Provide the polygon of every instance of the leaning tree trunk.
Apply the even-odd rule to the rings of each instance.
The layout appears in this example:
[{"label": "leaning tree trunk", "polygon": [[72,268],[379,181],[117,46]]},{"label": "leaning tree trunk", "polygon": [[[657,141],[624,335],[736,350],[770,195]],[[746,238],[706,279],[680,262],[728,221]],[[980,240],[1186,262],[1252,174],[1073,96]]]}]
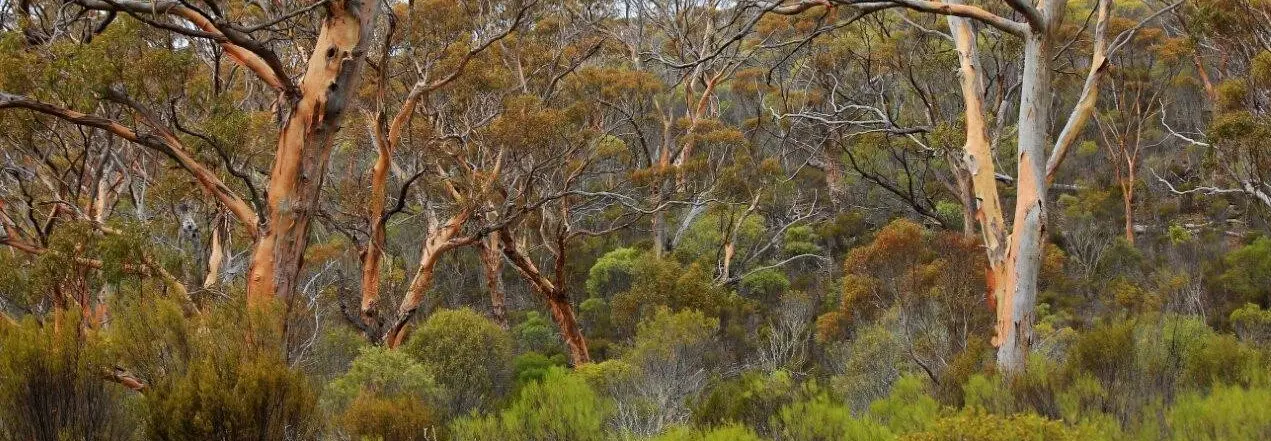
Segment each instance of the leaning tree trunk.
[{"label": "leaning tree trunk", "polygon": [[308,242],[310,218],[317,209],[320,190],[335,135],[339,129],[340,120],[356,87],[360,70],[379,2],[360,0],[331,1],[327,6],[328,14],[323,23],[296,99],[291,99],[288,117],[280,134],[268,189],[268,222],[259,234],[253,252],[249,273],[247,295],[250,304],[258,304],[276,296],[288,296],[294,293],[303,264],[303,256]]},{"label": "leaning tree trunk", "polygon": [[[556,323],[565,342],[570,356],[570,363],[573,368],[591,362],[587,343],[578,323],[567,293],[564,284],[554,282],[541,272],[531,259],[520,250],[510,233],[506,230],[500,230],[498,234],[503,245],[503,252],[513,266],[547,302],[553,319]],[[563,248],[557,258],[563,260]],[[561,265],[562,261],[558,260],[556,264]]]}]

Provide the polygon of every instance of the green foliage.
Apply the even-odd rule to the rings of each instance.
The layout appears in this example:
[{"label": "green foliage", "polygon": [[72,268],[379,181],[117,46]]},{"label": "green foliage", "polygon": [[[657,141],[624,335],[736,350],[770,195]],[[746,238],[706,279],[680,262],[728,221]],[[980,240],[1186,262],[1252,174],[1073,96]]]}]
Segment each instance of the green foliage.
[{"label": "green foliage", "polygon": [[136,403],[137,395],[121,386],[103,381],[103,374],[111,371],[109,362],[98,337],[86,334],[75,315],[54,318],[60,323],[40,324],[30,318],[14,324],[0,324],[0,377],[0,417],[0,439],[25,440],[113,440],[130,438],[135,430],[131,409]]},{"label": "green foliage", "polygon": [[637,365],[644,365],[688,359],[710,360],[715,349],[711,347],[715,341],[715,335],[719,328],[719,321],[695,310],[686,310],[674,312],[667,308],[660,308],[648,320],[641,322],[632,348],[623,357]]},{"label": "green foliage", "polygon": [[899,437],[904,441],[1072,441],[1091,439],[1088,435],[1066,426],[1060,422],[1046,419],[1035,414],[1023,414],[1004,416],[973,411],[967,411],[958,414],[936,420],[930,430]]},{"label": "green foliage", "polygon": [[693,262],[706,257],[713,261],[717,251],[724,244],[725,234],[735,227],[737,230],[733,240],[737,253],[733,259],[739,261],[747,258],[746,250],[763,236],[766,229],[763,217],[754,214],[746,215],[739,212],[729,212],[725,210],[709,210],[695,220],[676,246],[675,255],[683,261]]},{"label": "green foliage", "polygon": [[565,359],[564,354],[557,354],[551,357],[542,354],[537,352],[528,352],[518,355],[514,360],[514,368],[516,384],[521,385],[528,384],[536,381],[540,381],[555,367],[565,367]]},{"label": "green foliage", "polygon": [[797,398],[798,386],[788,372],[778,370],[770,373],[750,371],[737,378],[725,381],[708,389],[703,399],[693,406],[693,418],[700,427],[731,422],[755,429],[761,433],[769,433],[768,422],[780,409]]},{"label": "green foliage", "polygon": [[912,375],[907,375],[901,377],[894,385],[890,394],[886,397],[870,404],[869,409],[869,414],[889,429],[892,433],[901,434],[921,431],[928,427],[940,413],[940,406],[926,391],[926,383],[919,377]]},{"label": "green foliage", "polygon": [[773,304],[790,286],[790,281],[783,272],[774,269],[768,269],[752,273],[743,278],[740,283],[740,292],[748,298],[757,299],[767,304]]},{"label": "green foliage", "polygon": [[399,399],[428,404],[436,404],[444,394],[428,367],[401,351],[392,351],[379,347],[365,347],[353,362],[349,370],[329,383],[323,392],[322,403],[327,412],[338,413],[348,408],[353,401],[361,395],[394,399]]},{"label": "green foliage", "polygon": [[1271,310],[1263,309],[1254,303],[1248,303],[1230,314],[1229,320],[1242,340],[1253,344],[1262,345],[1271,344]]},{"label": "green foliage", "polygon": [[747,427],[739,425],[726,425],[714,429],[700,430],[684,427],[673,428],[658,436],[648,439],[647,441],[763,441],[754,431]]},{"label": "green foliage", "polygon": [[616,293],[624,291],[630,287],[635,270],[636,263],[642,252],[635,248],[617,248],[606,253],[595,262],[589,270],[585,288],[591,297],[611,298]]},{"label": "green foliage", "polygon": [[215,439],[238,440],[296,438],[312,437],[320,428],[318,394],[312,380],[281,357],[281,330],[274,324],[278,307],[269,305],[247,309],[243,303],[235,302],[217,306],[200,317],[183,318],[180,307],[168,299],[144,298],[136,302],[122,302],[113,309],[115,316],[109,335],[112,354],[148,385],[142,403],[147,436],[160,439]]},{"label": "green foliage", "polygon": [[816,243],[821,240],[815,229],[809,225],[800,225],[791,227],[787,229],[784,236],[783,245],[784,252],[788,255],[793,256],[803,254],[815,254],[821,252],[821,247]]},{"label": "green foliage", "polygon": [[496,324],[480,314],[466,308],[455,310],[440,310],[432,314],[410,337],[401,349],[415,358],[430,369],[439,384],[447,390],[448,400],[447,408],[452,415],[461,415],[473,410],[485,409],[509,390],[512,378],[513,346],[512,338]]},{"label": "green foliage", "polygon": [[960,226],[964,222],[963,205],[959,203],[942,200],[936,203],[935,210],[943,225],[950,228],[954,228]]},{"label": "green foliage", "polygon": [[788,439],[794,441],[883,441],[895,439],[895,435],[885,426],[868,417],[862,418],[854,417],[850,409],[845,405],[832,401],[827,393],[818,393],[808,400],[794,402],[782,408],[774,418],[773,425],[782,440]]},{"label": "green foliage", "polygon": [[518,323],[511,331],[515,338],[519,351],[532,351],[547,354],[561,353],[561,340],[554,324],[537,311],[529,311],[522,322]]},{"label": "green foliage", "polygon": [[662,306],[674,310],[693,309],[712,317],[720,317],[721,309],[731,302],[727,293],[712,283],[712,276],[706,267],[695,263],[685,268],[673,260],[646,255],[640,258],[635,264],[635,274],[631,289],[615,296],[610,304],[614,324],[621,335],[631,335],[638,323],[652,315]]},{"label": "green foliage", "polygon": [[1271,237],[1260,237],[1251,243],[1229,253],[1223,259],[1228,269],[1220,276],[1220,280],[1233,292],[1238,294],[1247,301],[1266,304],[1271,302]]},{"label": "green foliage", "polygon": [[1181,397],[1169,412],[1168,421],[1173,440],[1183,441],[1260,440],[1271,438],[1271,406],[1266,405],[1271,402],[1271,389],[1263,388],[1248,389],[1234,386],[1224,386],[1216,389],[1206,397],[1195,393]]},{"label": "green foliage", "polygon": [[603,425],[612,405],[592,391],[584,380],[562,369],[554,368],[549,371],[542,381],[532,383],[522,388],[517,399],[501,412],[487,416],[473,416],[455,421],[450,427],[455,440],[480,440],[529,441],[545,440],[578,441],[605,440]]}]

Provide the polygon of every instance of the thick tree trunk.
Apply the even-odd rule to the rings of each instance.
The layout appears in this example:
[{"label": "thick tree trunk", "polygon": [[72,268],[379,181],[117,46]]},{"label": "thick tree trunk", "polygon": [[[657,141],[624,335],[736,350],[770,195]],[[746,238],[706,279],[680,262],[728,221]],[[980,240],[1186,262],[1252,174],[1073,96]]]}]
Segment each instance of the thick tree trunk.
[{"label": "thick tree trunk", "polygon": [[276,296],[286,297],[294,293],[303,263],[303,257],[308,241],[310,219],[318,207],[318,199],[334,136],[339,129],[340,121],[355,89],[376,13],[380,6],[374,1],[344,0],[327,4],[328,16],[324,21],[299,89],[300,97],[290,103],[290,113],[280,135],[268,190],[268,223],[257,239],[250,266],[247,293],[249,304],[260,304]]},{"label": "thick tree trunk", "polygon": [[[997,301],[997,324],[993,344],[998,347],[997,365],[1003,372],[1012,373],[1023,372],[1032,339],[1032,330],[1046,218],[1045,206],[1046,188],[1046,152],[1050,105],[1050,38],[1045,31],[1030,33],[1025,37],[1023,78],[1021,88],[1021,103],[1018,120],[1018,165],[1016,206],[1010,244],[1007,255],[1007,267],[1005,284]],[[1055,14],[1044,10],[1043,15],[1049,21]]]},{"label": "thick tree trunk", "polygon": [[[385,226],[381,219],[384,210],[387,178],[391,164],[392,141],[378,136],[376,142],[378,153],[377,159],[372,169],[371,186],[371,193],[366,212],[366,218],[370,226],[370,235],[362,256],[361,298],[360,311],[361,320],[368,326],[375,327],[379,326],[378,310],[377,306],[380,292],[380,271],[386,237]],[[379,124],[375,123],[375,130],[379,131]]]},{"label": "thick tree trunk", "polygon": [[948,21],[959,53],[961,86],[966,116],[966,143],[962,166],[966,168],[973,192],[974,218],[980,225],[981,236],[987,257],[986,281],[989,303],[995,305],[1005,294],[1007,274],[1007,231],[997,187],[992,148],[988,135],[985,119],[982,70],[974,35],[969,18],[949,16]]},{"label": "thick tree trunk", "polygon": [[552,317],[558,325],[570,356],[570,363],[573,368],[591,361],[586,341],[581,331],[572,307],[568,300],[568,296],[563,292],[555,292],[545,296],[547,299]]}]

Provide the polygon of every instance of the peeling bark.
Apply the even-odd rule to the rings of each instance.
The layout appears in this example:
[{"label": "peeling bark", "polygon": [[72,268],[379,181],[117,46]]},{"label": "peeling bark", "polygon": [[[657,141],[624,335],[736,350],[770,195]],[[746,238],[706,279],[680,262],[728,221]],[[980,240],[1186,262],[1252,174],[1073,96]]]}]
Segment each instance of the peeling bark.
[{"label": "peeling bark", "polygon": [[330,154],[333,139],[339,128],[340,121],[355,89],[375,16],[379,8],[377,2],[353,0],[331,2],[299,89],[300,96],[290,104],[291,108],[279,138],[268,190],[268,222],[256,241],[249,269],[247,295],[249,304],[259,305],[274,297],[287,297],[295,292],[309,238],[309,222],[318,205],[318,197]]},{"label": "peeling bark", "polygon": [[406,336],[405,327],[423,301],[427,293],[431,289],[436,265],[445,252],[472,242],[473,238],[459,238],[460,230],[471,214],[471,209],[464,209],[450,219],[443,226],[431,228],[421,250],[420,261],[406,295],[398,309],[396,320],[385,334],[383,340],[390,347],[395,348],[404,342]]}]

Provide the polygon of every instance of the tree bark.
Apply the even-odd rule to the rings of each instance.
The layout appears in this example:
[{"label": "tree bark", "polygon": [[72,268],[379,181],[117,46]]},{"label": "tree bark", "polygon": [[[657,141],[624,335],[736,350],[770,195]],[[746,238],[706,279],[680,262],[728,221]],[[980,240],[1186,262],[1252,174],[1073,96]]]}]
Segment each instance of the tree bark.
[{"label": "tree bark", "polygon": [[510,329],[506,314],[504,285],[502,278],[502,253],[500,241],[497,235],[492,234],[480,242],[479,253],[483,264],[484,274],[490,298],[492,319],[503,329]]},{"label": "tree bark", "polygon": [[[1010,243],[1007,254],[1006,282],[997,301],[997,321],[993,343],[998,349],[997,365],[1003,372],[1018,373],[1024,370],[1027,355],[1033,339],[1032,330],[1043,243],[1042,239],[1046,221],[1045,200],[1047,187],[1045,150],[1050,117],[1051,72],[1049,63],[1051,39],[1046,29],[1029,33],[1025,38],[1023,78],[1021,88],[1021,103],[1018,119],[1018,172],[1016,180],[1017,196]],[[1053,18],[1063,10],[1062,0],[1042,9],[1050,28],[1058,24]]]},{"label": "tree bark", "polygon": [[504,228],[498,233],[503,246],[503,252],[516,270],[547,300],[551,314],[560,331],[570,356],[571,366],[576,367],[591,361],[585,338],[580,329],[563,283],[554,282],[541,272],[528,256],[522,253],[509,232]]},{"label": "tree bark", "polygon": [[959,55],[961,85],[966,117],[966,141],[963,164],[970,178],[971,187],[974,192],[974,219],[980,224],[981,236],[987,257],[986,279],[989,303],[996,305],[1007,289],[1007,230],[996,182],[996,174],[992,149],[987,130],[983,100],[984,92],[981,64],[970,19],[949,15],[948,20]]},{"label": "tree bark", "polygon": [[396,319],[384,336],[384,342],[391,348],[397,348],[406,338],[405,328],[411,318],[422,303],[428,291],[432,286],[436,265],[445,252],[472,242],[474,238],[459,238],[459,232],[471,213],[471,209],[463,209],[441,226],[431,228],[421,250],[420,261],[407,293],[399,307]]},{"label": "tree bark", "polygon": [[290,104],[290,113],[280,135],[268,191],[268,222],[258,238],[254,248],[249,272],[247,294],[249,304],[258,305],[275,297],[287,297],[294,293],[303,263],[304,252],[308,242],[310,218],[318,208],[318,198],[334,138],[345,110],[354,92],[375,16],[379,8],[378,2],[359,0],[331,1],[299,89],[300,96]]}]

